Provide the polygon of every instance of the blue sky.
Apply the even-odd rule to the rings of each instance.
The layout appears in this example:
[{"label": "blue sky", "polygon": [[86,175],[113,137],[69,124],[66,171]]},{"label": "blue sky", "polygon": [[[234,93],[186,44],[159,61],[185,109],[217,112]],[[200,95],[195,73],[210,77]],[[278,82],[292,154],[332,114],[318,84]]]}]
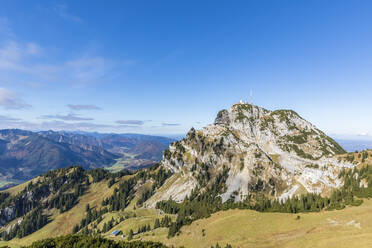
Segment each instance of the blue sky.
[{"label": "blue sky", "polygon": [[10,128],[100,131],[105,132],[131,132],[153,134],[178,134],[186,132],[192,126],[200,128],[213,121],[218,110],[229,107],[240,99],[247,100],[252,89],[255,104],[270,109],[293,109],[329,134],[372,134],[372,1],[158,1],[28,1],[2,0],[0,5],[0,128]]}]

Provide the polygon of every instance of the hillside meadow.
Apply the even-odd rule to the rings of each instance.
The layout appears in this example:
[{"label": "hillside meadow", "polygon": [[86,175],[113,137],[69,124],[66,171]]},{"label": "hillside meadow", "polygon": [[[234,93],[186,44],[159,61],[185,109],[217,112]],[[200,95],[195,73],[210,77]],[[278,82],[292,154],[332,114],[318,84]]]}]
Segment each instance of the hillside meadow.
[{"label": "hillside meadow", "polygon": [[371,247],[372,241],[372,200],[365,200],[361,206],[355,207],[348,207],[342,210],[326,211],[318,213],[284,214],[286,213],[264,213],[248,210],[233,210],[223,211],[213,214],[210,218],[198,220],[194,222],[189,226],[182,227],[180,235],[167,240],[167,230],[156,230],[156,236],[145,234],[140,237],[144,240],[153,240],[160,241],[169,246],[200,247],[209,247],[218,243],[223,246],[228,243],[237,248],[249,247],[262,248],[272,248],[276,247],[285,248],[297,248],[302,247],[317,248],[327,248],[331,247],[344,248],[356,247],[360,248],[365,247]]},{"label": "hillside meadow", "polygon": [[[133,240],[154,241],[159,241],[169,246],[193,248],[204,247],[208,248],[217,243],[223,246],[229,244],[238,248],[250,247],[265,248],[277,247],[284,248],[306,247],[312,248],[317,247],[321,248],[335,247],[342,248],[357,247],[361,248],[368,247],[372,244],[372,200],[364,200],[363,205],[356,207],[348,207],[342,210],[324,211],[317,213],[288,214],[282,213],[262,213],[250,210],[230,210],[217,212],[209,218],[195,221],[191,225],[182,227],[180,235],[167,239],[168,232],[167,228],[160,228],[134,236]],[[77,220],[83,213],[83,206],[88,202],[94,203],[88,196],[82,202],[66,213],[56,218],[44,228],[22,239],[15,239],[9,242],[0,242],[0,246],[5,245],[16,248],[30,244],[38,239],[66,234]],[[109,233],[113,230],[120,230],[125,234],[131,229],[135,230],[145,223],[151,223],[162,215],[150,210],[139,209],[133,210],[138,215],[134,218],[130,218],[118,224],[103,236],[110,239]],[[112,213],[107,215],[105,219],[115,218],[119,213]],[[124,240],[119,236],[112,239],[119,240]]]}]

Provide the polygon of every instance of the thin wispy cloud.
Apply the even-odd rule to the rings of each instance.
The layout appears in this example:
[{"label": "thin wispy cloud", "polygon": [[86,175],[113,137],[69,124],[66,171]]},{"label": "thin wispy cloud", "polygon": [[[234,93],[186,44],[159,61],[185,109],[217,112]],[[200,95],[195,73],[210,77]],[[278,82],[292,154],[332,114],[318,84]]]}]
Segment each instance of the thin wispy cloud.
[{"label": "thin wispy cloud", "polygon": [[69,84],[76,86],[85,86],[94,83],[98,83],[104,81],[105,77],[115,68],[115,63],[112,61],[99,56],[92,56],[86,55],[54,64],[43,60],[44,49],[36,43],[21,43],[14,41],[8,41],[0,47],[0,70],[14,74],[13,76],[18,78],[22,74],[31,78],[32,81],[46,84],[52,81],[55,83],[57,82]]},{"label": "thin wispy cloud", "polygon": [[141,126],[123,125],[114,125],[98,123],[90,122],[68,122],[61,120],[44,121],[40,123],[25,121],[20,119],[14,118],[7,116],[0,116],[0,129],[13,129],[13,128],[30,130],[37,131],[47,130],[64,131],[102,131],[102,132],[115,130],[118,132],[122,132],[134,130],[137,130],[141,128]]},{"label": "thin wispy cloud", "polygon": [[117,124],[124,125],[137,125],[137,126],[145,124],[144,123],[144,121],[140,120],[120,120],[116,121]]},{"label": "thin wispy cloud", "polygon": [[357,134],[359,135],[357,136],[360,136],[365,137],[370,135],[366,132],[362,132]]},{"label": "thin wispy cloud", "polygon": [[21,128],[27,129],[29,122],[23,120],[19,118],[15,118],[11,116],[5,115],[0,115],[0,128],[3,129]]},{"label": "thin wispy cloud", "polygon": [[[43,63],[36,64],[25,67],[29,70],[22,70],[26,73],[35,76],[41,80],[48,81],[62,82],[67,84],[71,84],[77,86],[85,86],[91,84],[98,83],[104,80],[106,76],[114,66],[114,63],[104,58],[95,56],[95,57],[84,56],[79,58],[73,59],[54,65]],[[21,69],[25,66],[20,66]]]},{"label": "thin wispy cloud", "polygon": [[[68,115],[44,115],[38,119],[51,119],[44,121],[40,122],[36,122],[28,121],[13,117],[5,115],[0,115],[0,129],[13,129],[13,128],[30,130],[37,131],[47,130],[64,131],[94,131],[111,132],[114,130],[117,132],[135,131],[138,132],[144,129],[142,125],[133,125],[133,123],[141,123],[137,122],[129,121],[130,124],[112,124],[91,122],[92,118],[85,118],[81,117],[71,114]],[[151,128],[159,128],[159,126],[155,126]]]},{"label": "thin wispy cloud", "polygon": [[111,65],[110,61],[107,60],[101,57],[83,57],[68,61],[65,63],[62,69],[69,72],[72,78],[77,82],[81,84],[93,83],[100,79],[104,78]]},{"label": "thin wispy cloud", "polygon": [[27,43],[25,46],[25,50],[26,54],[31,55],[41,55],[42,53],[42,49],[38,44],[34,43]]},{"label": "thin wispy cloud", "polygon": [[31,43],[21,44],[17,42],[13,41],[7,41],[0,49],[0,69],[25,73],[33,74],[37,71],[35,66],[32,66],[25,64],[29,57],[36,57],[40,55],[42,51],[41,47],[35,43]]},{"label": "thin wispy cloud", "polygon": [[95,123],[83,122],[71,123],[60,121],[54,120],[56,121],[47,121],[39,123],[25,121],[1,122],[0,125],[0,129],[4,129],[13,128],[31,130],[37,131],[48,130],[63,131],[61,130],[70,131],[82,130],[87,131],[96,131],[102,129],[114,129],[115,127],[111,125],[99,124]]},{"label": "thin wispy cloud", "polygon": [[9,60],[13,62],[22,59],[29,55],[37,55],[41,54],[42,49],[39,45],[35,43],[31,43],[21,44],[14,41],[8,41],[0,50],[0,59],[5,60]]},{"label": "thin wispy cloud", "polygon": [[52,119],[68,121],[88,121],[95,120],[92,118],[80,117],[80,116],[75,114],[69,113],[71,114],[63,115],[58,115],[60,114],[54,115],[44,115],[40,117],[43,119]]},{"label": "thin wispy cloud", "polygon": [[111,125],[94,123],[86,122],[69,123],[62,121],[52,121],[50,122],[44,122],[40,124],[35,125],[35,128],[41,130],[59,130],[74,131],[78,130],[95,131],[101,129],[109,128],[111,129],[114,127]]},{"label": "thin wispy cloud", "polygon": [[6,109],[16,109],[14,110],[21,109],[29,108],[32,106],[31,105],[26,103],[21,97],[18,93],[2,88],[0,88],[0,106]]},{"label": "thin wispy cloud", "polygon": [[162,123],[162,126],[179,126],[182,124],[176,123]]},{"label": "thin wispy cloud", "polygon": [[14,118],[9,116],[0,115],[0,121],[3,122],[8,123],[12,123],[21,121],[22,120],[18,118]]},{"label": "thin wispy cloud", "polygon": [[101,110],[101,108],[97,106],[93,105],[80,105],[68,104],[67,106],[72,110],[80,111],[81,110]]},{"label": "thin wispy cloud", "polygon": [[68,6],[64,4],[60,4],[56,6],[55,5],[54,11],[62,18],[69,21],[78,22],[82,22],[82,19],[79,17],[70,13],[68,9]]},{"label": "thin wispy cloud", "polygon": [[[21,42],[17,40],[15,35],[5,35],[5,33],[13,34],[8,20],[4,18],[0,18],[0,72],[5,72],[0,74],[0,80],[5,81],[15,81],[20,82],[26,78],[31,82],[37,82],[35,83],[23,82],[24,84],[34,88],[40,85],[45,86],[58,83],[69,85],[80,88],[93,84],[97,84],[111,79],[117,75],[119,71],[122,72],[123,67],[133,65],[134,61],[130,59],[114,60],[100,56],[94,53],[86,52],[76,56],[59,60],[49,61],[50,51],[49,47],[44,47],[34,42]],[[59,5],[55,11],[66,18],[71,17],[75,20],[74,16],[68,14],[66,5]]]}]

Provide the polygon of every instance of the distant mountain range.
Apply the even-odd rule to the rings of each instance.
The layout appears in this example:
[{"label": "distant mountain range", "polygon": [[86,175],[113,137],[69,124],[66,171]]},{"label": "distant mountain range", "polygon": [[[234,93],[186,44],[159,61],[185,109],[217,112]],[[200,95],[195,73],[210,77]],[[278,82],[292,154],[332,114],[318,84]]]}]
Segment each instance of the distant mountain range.
[{"label": "distant mountain range", "polygon": [[8,129],[6,130],[0,130],[0,181],[27,180],[39,174],[45,173],[46,171],[72,165],[79,165],[87,169],[114,166],[119,160],[120,164],[119,168],[125,168],[134,169],[146,167],[161,159],[163,150],[166,149],[173,140],[169,138],[154,136],[135,134],[108,134],[60,132],[50,131],[34,132],[16,129]]}]

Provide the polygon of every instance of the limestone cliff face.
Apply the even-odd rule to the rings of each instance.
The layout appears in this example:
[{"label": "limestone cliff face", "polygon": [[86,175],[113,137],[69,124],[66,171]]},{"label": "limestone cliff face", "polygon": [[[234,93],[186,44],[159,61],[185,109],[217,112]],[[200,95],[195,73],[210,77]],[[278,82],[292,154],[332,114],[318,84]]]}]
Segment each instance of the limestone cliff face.
[{"label": "limestone cliff face", "polygon": [[337,143],[313,125],[302,118],[292,110],[283,110],[271,111],[252,105],[244,103],[233,104],[229,110],[223,110],[218,113],[215,123],[197,131],[192,128],[182,141],[173,143],[165,152],[161,165],[175,173],[167,182],[148,202],[151,206],[157,201],[171,198],[180,202],[196,187],[200,188],[207,187],[217,175],[227,168],[229,172],[224,191],[220,193],[224,202],[232,197],[237,201],[243,200],[250,194],[259,191],[276,198],[285,199],[294,195],[309,192],[327,194],[333,189],[341,186],[342,182],[338,177],[339,171],[344,167],[351,167],[355,165],[339,160],[336,155],[346,152]]}]

